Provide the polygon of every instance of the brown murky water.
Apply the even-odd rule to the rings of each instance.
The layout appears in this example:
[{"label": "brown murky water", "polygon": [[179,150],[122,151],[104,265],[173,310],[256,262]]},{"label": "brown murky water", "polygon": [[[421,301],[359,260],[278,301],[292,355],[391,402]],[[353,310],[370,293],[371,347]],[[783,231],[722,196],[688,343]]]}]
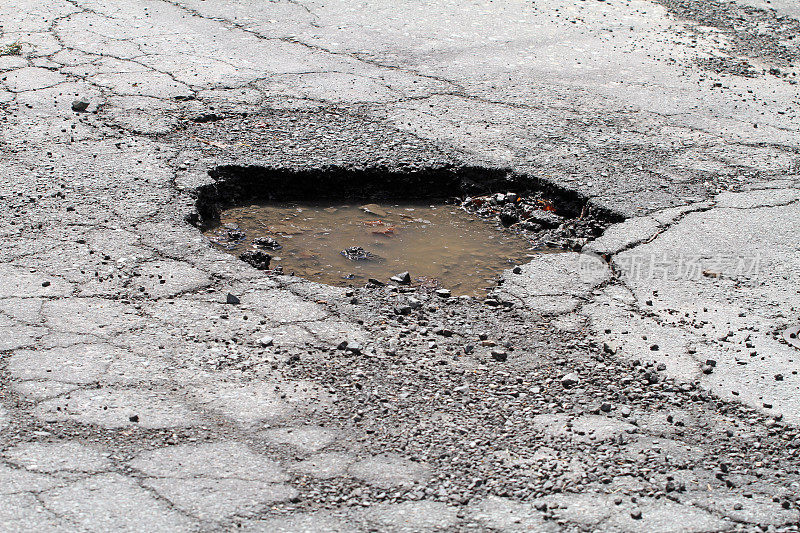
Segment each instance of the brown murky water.
[{"label": "brown murky water", "polygon": [[[270,268],[282,266],[285,273],[336,286],[363,285],[370,277],[387,283],[390,277],[407,270],[411,275],[413,285],[439,286],[451,289],[454,294],[484,295],[504,269],[527,262],[538,252],[527,239],[508,230],[502,230],[489,222],[471,215],[454,206],[406,204],[361,205],[284,203],[263,204],[230,208],[222,213],[219,227],[206,232],[207,236],[219,245],[236,254],[255,249],[254,239],[272,238],[280,245],[281,249],[260,248],[273,256]],[[350,256],[370,256],[364,259],[350,259],[341,252],[352,247],[361,247],[365,252],[357,251]]]}]

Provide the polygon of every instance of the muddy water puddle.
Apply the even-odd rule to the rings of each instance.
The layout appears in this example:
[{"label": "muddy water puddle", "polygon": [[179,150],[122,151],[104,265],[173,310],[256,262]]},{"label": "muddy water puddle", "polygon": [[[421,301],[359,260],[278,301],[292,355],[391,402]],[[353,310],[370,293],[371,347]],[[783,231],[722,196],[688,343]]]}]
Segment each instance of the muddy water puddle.
[{"label": "muddy water puddle", "polygon": [[237,255],[255,252],[264,269],[263,257],[270,254],[269,269],[282,268],[284,273],[335,286],[363,286],[370,278],[386,282],[401,272],[409,272],[412,286],[420,285],[449,288],[454,294],[484,295],[504,270],[529,261],[544,250],[536,249],[524,236],[497,226],[451,205],[383,204],[264,203],[227,209],[221,214],[219,226],[206,232],[207,236],[219,246]]}]

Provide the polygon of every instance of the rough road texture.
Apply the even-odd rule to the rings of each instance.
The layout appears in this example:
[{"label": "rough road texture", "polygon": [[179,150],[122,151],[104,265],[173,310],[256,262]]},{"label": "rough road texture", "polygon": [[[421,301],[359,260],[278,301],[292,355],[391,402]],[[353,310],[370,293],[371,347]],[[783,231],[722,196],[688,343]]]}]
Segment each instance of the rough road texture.
[{"label": "rough road texture", "polygon": [[[800,146],[796,74],[800,53],[800,25],[795,2],[750,0],[741,5],[713,0],[373,3],[240,0],[23,0],[0,3],[0,113],[2,117],[0,253],[0,530],[9,531],[575,531],[661,531],[798,530],[800,486],[800,353],[782,339],[782,330],[799,321]],[[507,275],[496,296],[504,305],[375,289],[346,292],[287,277],[270,277],[211,247],[184,218],[194,209],[194,190],[209,182],[208,170],[224,163],[319,169],[330,165],[400,169],[469,164],[508,168],[583,194],[595,204],[629,217],[588,247],[594,253],[549,255]],[[414,297],[411,315],[394,313]],[[241,303],[225,304],[229,292]]]}]

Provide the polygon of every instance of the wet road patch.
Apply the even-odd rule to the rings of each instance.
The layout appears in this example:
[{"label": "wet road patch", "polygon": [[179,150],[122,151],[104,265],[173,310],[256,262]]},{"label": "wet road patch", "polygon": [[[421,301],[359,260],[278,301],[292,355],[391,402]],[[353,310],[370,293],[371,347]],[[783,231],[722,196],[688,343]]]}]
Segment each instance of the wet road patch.
[{"label": "wet road patch", "polygon": [[406,171],[363,169],[292,170],[257,167],[223,166],[209,172],[215,183],[198,189],[196,209],[191,219],[214,245],[233,254],[258,269],[297,276],[336,286],[382,285],[388,283],[434,289],[445,287],[457,294],[481,296],[494,287],[504,271],[526,263],[543,253],[579,248],[602,232],[613,217],[590,208],[585,200],[569,192],[550,189],[530,178],[507,171],[472,167]]}]

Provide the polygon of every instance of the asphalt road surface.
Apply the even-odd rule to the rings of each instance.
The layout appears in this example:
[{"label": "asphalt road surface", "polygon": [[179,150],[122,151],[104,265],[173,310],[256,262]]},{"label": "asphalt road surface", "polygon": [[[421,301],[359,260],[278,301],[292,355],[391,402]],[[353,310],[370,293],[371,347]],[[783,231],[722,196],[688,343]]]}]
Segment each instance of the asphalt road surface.
[{"label": "asphalt road surface", "polygon": [[[642,531],[798,531],[800,519],[800,350],[786,333],[800,322],[800,92],[800,12],[795,1],[644,0],[367,2],[276,0],[18,0],[0,5],[0,531]],[[347,188],[341,168],[427,177],[438,171],[521,176],[529,186],[579,201],[612,223],[600,238],[562,254],[548,254],[507,272],[489,301],[386,287],[333,288],[286,275],[264,273],[215,248],[191,223],[210,190],[233,195],[237,188],[215,188],[216,169],[229,165],[316,172],[329,191]]]}]

